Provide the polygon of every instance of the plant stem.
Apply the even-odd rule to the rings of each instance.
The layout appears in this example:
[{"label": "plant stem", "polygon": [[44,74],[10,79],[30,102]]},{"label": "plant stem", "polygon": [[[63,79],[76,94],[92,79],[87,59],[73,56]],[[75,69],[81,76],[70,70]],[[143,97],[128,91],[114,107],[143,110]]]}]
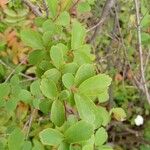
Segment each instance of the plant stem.
[{"label": "plant stem", "polygon": [[137,28],[138,43],[138,47],[140,60],[140,65],[141,79],[145,94],[146,94],[147,100],[150,105],[150,96],[148,90],[148,88],[146,82],[144,71],[143,55],[142,45],[141,34],[141,32],[140,19],[140,15],[139,11],[140,9],[139,7],[140,3],[139,5],[139,0],[134,0],[135,4],[136,14]]}]

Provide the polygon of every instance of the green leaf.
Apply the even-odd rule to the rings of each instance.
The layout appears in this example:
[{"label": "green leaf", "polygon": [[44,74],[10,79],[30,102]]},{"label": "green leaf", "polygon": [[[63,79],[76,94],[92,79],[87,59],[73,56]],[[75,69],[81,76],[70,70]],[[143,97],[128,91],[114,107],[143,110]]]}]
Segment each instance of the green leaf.
[{"label": "green leaf", "polygon": [[40,88],[44,96],[48,97],[46,98],[55,99],[56,98],[58,94],[56,85],[54,81],[44,78],[41,80],[41,84]]},{"label": "green leaf", "polygon": [[63,134],[61,133],[57,130],[49,128],[48,128],[46,129],[45,129],[39,133],[40,141],[41,139],[42,144],[46,145],[55,146],[59,146],[60,144],[63,140]]},{"label": "green leaf", "polygon": [[59,147],[58,150],[71,150],[69,148],[69,144],[62,142]]},{"label": "green leaf", "polygon": [[99,93],[98,100],[100,103],[104,103],[104,102],[108,101],[109,97],[108,90],[105,90],[105,91],[100,94]]},{"label": "green leaf", "polygon": [[40,142],[36,139],[34,137],[33,142],[34,146],[33,146],[32,150],[45,150],[45,149],[41,142]]},{"label": "green leaf", "polygon": [[8,146],[9,150],[20,150],[24,142],[24,136],[22,132],[19,128],[15,128],[17,129],[14,129],[12,133],[9,135],[8,142]]},{"label": "green leaf", "polygon": [[19,94],[19,99],[25,103],[28,104],[30,104],[32,100],[32,96],[30,92],[26,90],[22,89]]},{"label": "green leaf", "polygon": [[4,65],[0,64],[0,78],[5,76],[6,70],[3,66]]},{"label": "green leaf", "polygon": [[22,150],[31,150],[32,148],[32,143],[29,141],[25,141],[23,145]]},{"label": "green leaf", "polygon": [[51,19],[47,19],[42,25],[42,28],[44,32],[50,31],[48,32],[52,33],[49,35],[53,35],[51,34],[55,33],[56,29],[56,25],[54,23]]},{"label": "green leaf", "polygon": [[48,19],[43,23],[42,28],[44,32],[44,33],[49,32],[47,33],[49,36],[50,37],[58,33],[58,34],[61,33],[62,29],[62,27],[58,25],[55,25],[57,24],[53,22],[52,19]]},{"label": "green leaf", "polygon": [[10,85],[6,83],[1,83],[0,86],[0,98],[3,98],[9,95],[10,91]]},{"label": "green leaf", "polygon": [[84,148],[81,150],[93,150],[94,148],[92,147],[95,147],[91,144],[88,144],[82,147]]},{"label": "green leaf", "polygon": [[44,49],[42,38],[41,34],[35,31],[28,29],[24,29],[26,30],[22,30],[20,34],[21,36],[22,41],[28,46],[29,46],[35,49]]},{"label": "green leaf", "polygon": [[30,90],[32,94],[33,95],[37,97],[40,97],[42,93],[41,94],[40,85],[40,81],[38,80],[34,81],[33,81],[30,86]]},{"label": "green leaf", "polygon": [[79,4],[77,8],[78,12],[82,13],[89,12],[91,9],[90,5],[86,2],[83,2],[79,3]]},{"label": "green leaf", "polygon": [[39,105],[39,107],[40,111],[44,113],[44,114],[48,114],[49,113],[51,109],[52,101],[48,100],[49,99],[44,99],[44,101],[43,99]]},{"label": "green leaf", "polygon": [[91,5],[93,5],[95,1],[96,0],[87,0],[87,2]]},{"label": "green leaf", "polygon": [[67,89],[70,89],[74,84],[74,77],[71,73],[67,73],[62,76],[62,81],[64,85]]},{"label": "green leaf", "polygon": [[61,77],[61,72],[56,69],[57,68],[53,68],[48,70],[43,74],[42,78],[46,78],[52,80],[56,83],[58,83],[58,82]]},{"label": "green leaf", "polygon": [[74,54],[74,62],[78,64],[79,65],[81,65],[87,63],[92,63],[92,60],[90,56],[86,54],[85,53],[83,50],[81,51],[75,51]]},{"label": "green leaf", "polygon": [[15,74],[11,77],[10,81],[11,85],[15,85],[13,86],[18,85],[19,85],[20,82],[19,77],[17,74]]},{"label": "green leaf", "polygon": [[106,109],[106,108],[99,106],[96,111],[97,111],[97,118],[99,115],[99,118],[102,118],[102,125],[105,126],[110,122],[110,116],[107,110]]},{"label": "green leaf", "polygon": [[57,46],[52,46],[50,52],[50,56],[52,60],[55,67],[59,69],[60,69],[60,68],[64,63],[63,54],[62,49],[61,49]]},{"label": "green leaf", "polygon": [[6,101],[5,100],[0,98],[0,108],[4,107],[6,103]]},{"label": "green leaf", "polygon": [[63,70],[62,69],[63,74],[68,73],[72,73],[74,75],[76,72],[78,68],[78,65],[75,63],[68,63],[64,65]]},{"label": "green leaf", "polygon": [[63,54],[63,55],[67,55],[68,51],[68,47],[62,43],[58,43],[56,46],[60,49],[62,50]]},{"label": "green leaf", "polygon": [[49,10],[51,16],[54,17],[57,15],[58,9],[57,11],[58,5],[58,0],[47,0],[47,3]]},{"label": "green leaf", "polygon": [[0,41],[0,51],[5,51],[6,47],[6,42],[2,41]]},{"label": "green leaf", "polygon": [[38,66],[38,67],[44,71],[46,71],[53,68],[54,66],[48,61],[50,60],[42,60]]},{"label": "green leaf", "polygon": [[46,19],[47,18],[41,17],[36,17],[34,20],[34,22],[37,27],[41,27],[43,23]]},{"label": "green leaf", "polygon": [[74,62],[75,62],[80,65],[87,63],[91,64],[95,60],[95,56],[92,54],[91,53],[91,46],[86,44],[85,44],[80,47],[75,51],[74,52]]},{"label": "green leaf", "polygon": [[39,104],[40,106],[41,100],[40,99],[34,98],[32,101],[32,103],[34,107],[34,108],[39,109]]},{"label": "green leaf", "polygon": [[4,127],[9,120],[11,116],[12,117],[10,113],[4,108],[1,108],[0,111],[0,125],[3,126],[4,124]]},{"label": "green leaf", "polygon": [[48,30],[49,31],[45,31],[43,34],[42,39],[45,46],[47,46],[51,45],[52,41],[50,40],[52,40],[52,36],[53,32]]},{"label": "green leaf", "polygon": [[[38,64],[42,61],[45,56],[45,51],[41,50],[36,50],[32,51],[30,54],[29,52],[29,56],[28,60],[29,58],[29,63],[33,65],[37,65]],[[38,58],[38,59],[37,60],[37,58]]]},{"label": "green leaf", "polygon": [[80,118],[90,123],[93,123],[95,119],[95,116],[92,109],[91,110],[91,106],[88,104],[86,99],[84,99],[80,96],[76,94],[75,95],[74,97],[76,105]]},{"label": "green leaf", "polygon": [[71,36],[72,34],[71,39],[71,47],[74,51],[75,50],[82,46],[84,43],[85,38],[86,34],[86,30],[85,29],[79,22],[76,21],[73,23],[72,30]]},{"label": "green leaf", "polygon": [[90,64],[84,64],[82,65],[81,65],[77,71],[76,75],[75,76],[75,85],[79,85],[85,80],[95,75],[94,66]]},{"label": "green leaf", "polygon": [[140,146],[140,150],[150,150],[150,145],[143,144]]},{"label": "green leaf", "polygon": [[63,101],[64,100],[68,100],[70,96],[70,92],[68,90],[65,90],[61,91],[59,95],[59,99]]},{"label": "green leaf", "polygon": [[12,112],[16,109],[18,100],[19,99],[13,97],[11,98],[10,99],[6,101],[5,107],[8,112]]},{"label": "green leaf", "polygon": [[124,121],[126,118],[127,117],[125,112],[124,109],[117,107],[119,108],[113,108],[110,110],[110,114],[112,114],[114,118],[118,121]]},{"label": "green leaf", "polygon": [[66,131],[64,134],[65,136],[65,140],[70,143],[74,143],[84,141],[90,139],[90,138],[94,132],[93,127],[90,123],[88,123],[85,121],[80,121],[78,122],[73,125],[68,129]]},{"label": "green leaf", "polygon": [[108,135],[106,131],[102,126],[101,128],[100,128],[96,131],[95,138],[95,144],[96,146],[100,146],[104,144],[107,140],[108,139]]},{"label": "green leaf", "polygon": [[111,79],[108,75],[102,74],[98,74],[100,75],[97,75],[88,79],[83,82],[82,83],[79,87],[79,89],[80,93],[85,95],[89,97],[97,96],[106,90],[111,83]]},{"label": "green leaf", "polygon": [[113,150],[113,148],[109,146],[105,145],[101,146],[100,146],[98,150]]},{"label": "green leaf", "polygon": [[52,105],[51,110],[51,117],[50,117],[52,122],[57,126],[59,127],[62,126],[65,120],[65,110],[64,106],[61,101],[57,100],[55,100]]},{"label": "green leaf", "polygon": [[57,20],[57,24],[60,25],[65,26],[69,25],[70,21],[70,16],[68,12],[64,11],[65,12],[62,12],[59,16]]}]

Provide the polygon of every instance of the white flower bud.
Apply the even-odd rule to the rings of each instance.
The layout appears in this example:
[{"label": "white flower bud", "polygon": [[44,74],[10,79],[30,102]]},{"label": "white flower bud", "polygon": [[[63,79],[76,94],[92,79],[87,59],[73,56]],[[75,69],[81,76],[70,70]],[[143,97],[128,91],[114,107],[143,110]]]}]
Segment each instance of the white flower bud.
[{"label": "white flower bud", "polygon": [[134,122],[135,121],[136,126],[138,126],[143,125],[144,121],[143,117],[140,115],[139,115],[135,118]]}]

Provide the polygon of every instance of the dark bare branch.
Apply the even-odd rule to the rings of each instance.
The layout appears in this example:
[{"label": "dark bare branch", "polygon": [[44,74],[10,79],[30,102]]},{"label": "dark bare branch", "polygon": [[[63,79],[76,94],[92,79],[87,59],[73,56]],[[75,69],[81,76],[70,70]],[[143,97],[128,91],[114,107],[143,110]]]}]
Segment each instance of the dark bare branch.
[{"label": "dark bare branch", "polygon": [[102,13],[100,19],[97,24],[90,28],[87,32],[89,32],[93,30],[94,30],[94,32],[90,40],[88,41],[91,42],[95,39],[95,38],[101,26],[103,25],[110,13],[111,8],[115,5],[115,1],[117,0],[106,0],[106,2],[103,8]]},{"label": "dark bare branch", "polygon": [[36,16],[42,16],[42,12],[41,14],[39,7],[34,5],[35,4],[33,4],[28,0],[22,0],[23,3],[27,5]]}]

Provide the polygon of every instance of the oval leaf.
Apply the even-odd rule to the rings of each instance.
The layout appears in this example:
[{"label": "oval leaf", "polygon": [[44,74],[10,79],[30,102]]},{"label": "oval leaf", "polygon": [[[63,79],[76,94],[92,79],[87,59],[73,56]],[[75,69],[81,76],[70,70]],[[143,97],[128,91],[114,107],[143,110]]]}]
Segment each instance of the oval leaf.
[{"label": "oval leaf", "polygon": [[50,117],[52,122],[57,126],[59,127],[62,126],[65,120],[65,110],[64,106],[61,101],[57,100],[55,100],[52,105],[51,110],[51,117]]},{"label": "oval leaf", "polygon": [[[29,63],[33,65],[37,65],[38,64],[42,61],[45,56],[45,51],[41,50],[36,50],[32,51],[29,55]],[[37,60],[37,58],[38,58],[38,59]]]},{"label": "oval leaf", "polygon": [[86,80],[79,86],[79,89],[80,93],[85,95],[89,97],[97,96],[106,90],[111,83],[111,79],[108,75],[102,74],[98,75],[97,75]]},{"label": "oval leaf", "polygon": [[91,106],[88,106],[90,105],[86,102],[87,100],[82,99],[82,97],[76,94],[75,94],[74,98],[75,100],[76,106],[81,119],[82,119],[90,123],[93,123],[95,119],[95,116],[92,109],[91,110]]},{"label": "oval leaf", "polygon": [[57,46],[52,46],[51,50],[50,51],[50,56],[52,60],[55,67],[59,69],[63,64],[64,62],[63,56],[63,52],[62,49],[61,49]]},{"label": "oval leaf", "polygon": [[58,79],[59,80],[61,76],[61,72],[56,69],[57,68],[54,68],[47,70],[42,77],[42,78],[46,78],[52,80],[56,83],[58,83]]},{"label": "oval leaf", "polygon": [[44,78],[41,80],[41,84],[40,88],[44,96],[48,97],[46,98],[55,99],[56,98],[58,93],[57,92],[57,88],[55,82],[51,80]]},{"label": "oval leaf", "polygon": [[76,75],[75,76],[75,85],[79,85],[80,84],[85,80],[95,75],[94,66],[90,64],[85,64],[81,65],[77,71]]},{"label": "oval leaf", "polygon": [[12,133],[9,135],[8,142],[8,146],[9,150],[20,150],[23,145],[24,141],[24,136],[22,132],[19,128],[15,128],[17,129],[14,129]]},{"label": "oval leaf", "polygon": [[109,97],[108,90],[105,90],[105,91],[100,94],[99,93],[98,100],[100,103],[104,103],[104,102],[108,101]]},{"label": "oval leaf", "polygon": [[68,73],[72,73],[74,75],[76,72],[78,68],[78,65],[75,63],[69,63],[65,64],[62,71],[63,71],[63,74]]},{"label": "oval leaf", "polygon": [[56,146],[60,145],[60,144],[63,140],[63,134],[61,133],[57,130],[49,128],[45,129],[39,133],[39,135],[41,142],[45,145]]},{"label": "oval leaf", "polygon": [[59,16],[57,20],[57,24],[60,25],[65,26],[69,25],[70,21],[70,16],[68,12],[64,11],[65,12],[62,12]]},{"label": "oval leaf", "polygon": [[29,46],[35,49],[43,49],[44,48],[43,44],[42,37],[38,32],[28,29],[24,30],[22,30],[20,36],[21,34],[21,38],[24,43],[28,45],[26,46]]},{"label": "oval leaf", "polygon": [[108,135],[106,131],[102,126],[101,128],[100,128],[96,131],[95,138],[95,144],[96,146],[100,146],[104,144],[107,140],[108,139]]},{"label": "oval leaf", "polygon": [[72,143],[74,143],[84,141],[90,139],[90,138],[94,132],[93,127],[91,124],[84,121],[80,121],[78,122],[73,125],[67,130],[66,130],[65,134],[65,138],[67,142]]},{"label": "oval leaf", "polygon": [[32,94],[33,95],[37,97],[40,97],[42,93],[41,94],[40,86],[40,82],[41,81],[37,80],[33,82],[32,82],[30,86],[30,90]]},{"label": "oval leaf", "polygon": [[68,74],[64,74],[62,77],[62,81],[64,85],[67,89],[69,89],[73,86],[74,82],[74,76],[70,73],[66,73]]},{"label": "oval leaf", "polygon": [[72,29],[71,44],[71,48],[74,50],[75,50],[82,46],[84,42],[86,33],[86,32],[85,28],[78,22],[76,20],[73,24]]}]

